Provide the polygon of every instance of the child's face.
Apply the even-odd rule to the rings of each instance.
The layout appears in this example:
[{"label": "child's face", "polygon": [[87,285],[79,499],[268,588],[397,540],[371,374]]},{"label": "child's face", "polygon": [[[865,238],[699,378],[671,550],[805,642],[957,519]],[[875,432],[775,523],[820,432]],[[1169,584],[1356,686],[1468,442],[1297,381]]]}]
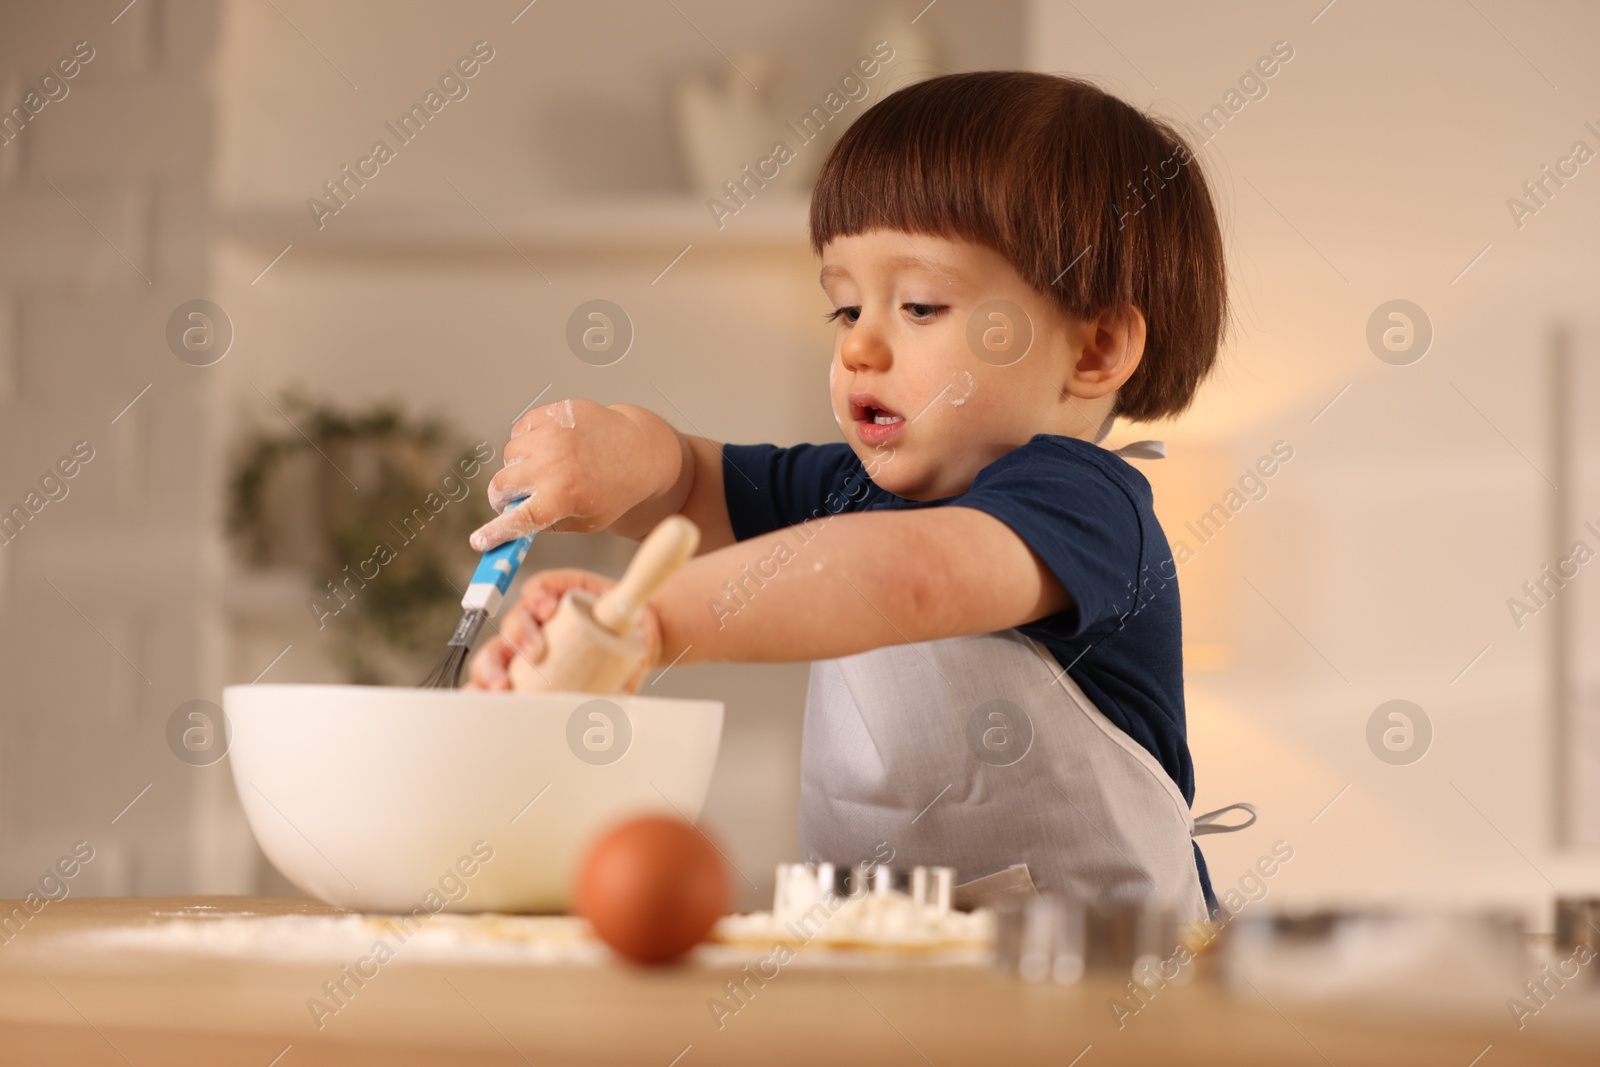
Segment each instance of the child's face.
[{"label": "child's face", "polygon": [[[1109,408],[1106,402],[1076,399],[1062,388],[1072,376],[1073,353],[1092,329],[1034,290],[998,252],[973,242],[882,229],[832,240],[822,249],[822,286],[837,311],[835,349],[830,371],[830,397],[836,420],[875,484],[905,499],[932,500],[964,492],[982,468],[1039,432],[1091,438]],[[997,327],[1022,337],[1031,326],[1032,341],[1021,357],[968,338]],[[864,403],[885,409],[900,420],[882,425]]]}]

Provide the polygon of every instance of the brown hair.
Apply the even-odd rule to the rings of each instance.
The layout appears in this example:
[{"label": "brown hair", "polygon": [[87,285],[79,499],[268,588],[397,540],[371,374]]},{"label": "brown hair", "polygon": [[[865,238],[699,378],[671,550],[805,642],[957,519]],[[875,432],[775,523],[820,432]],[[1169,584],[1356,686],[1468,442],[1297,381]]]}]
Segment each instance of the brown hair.
[{"label": "brown hair", "polygon": [[984,71],[936,77],[899,90],[869,109],[844,133],[823,164],[810,205],[810,238],[816,253],[833,238],[883,228],[968,240],[989,246],[1006,258],[1029,284],[1081,320],[1111,308],[1132,304],[1145,315],[1148,330],[1142,363],[1119,392],[1114,413],[1137,421],[1182,413],[1215,361],[1227,311],[1223,242],[1208,186],[1186,142],[1174,127],[1077,78],[1020,71]]}]

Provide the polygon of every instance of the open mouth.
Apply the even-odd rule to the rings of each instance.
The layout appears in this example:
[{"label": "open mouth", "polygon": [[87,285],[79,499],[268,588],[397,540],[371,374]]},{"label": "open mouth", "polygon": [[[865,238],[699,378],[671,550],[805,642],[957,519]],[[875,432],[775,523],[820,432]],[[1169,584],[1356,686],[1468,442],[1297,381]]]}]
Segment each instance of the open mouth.
[{"label": "open mouth", "polygon": [[904,416],[874,402],[860,403],[851,401],[851,417],[858,422],[866,422],[878,425],[892,425],[906,421]]}]

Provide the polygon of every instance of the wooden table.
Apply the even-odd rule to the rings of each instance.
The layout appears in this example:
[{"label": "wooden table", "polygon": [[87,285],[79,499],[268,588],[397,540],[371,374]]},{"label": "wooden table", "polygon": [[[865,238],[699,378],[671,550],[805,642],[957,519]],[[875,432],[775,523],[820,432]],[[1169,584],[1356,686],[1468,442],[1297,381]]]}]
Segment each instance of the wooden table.
[{"label": "wooden table", "polygon": [[1122,984],[1109,978],[1068,986],[1021,982],[983,968],[807,946],[719,1026],[708,1004],[738,972],[735,949],[722,945],[672,969],[640,971],[591,948],[589,960],[515,965],[406,959],[403,949],[318,1029],[306,1002],[337,969],[329,963],[123,948],[89,951],[82,946],[106,934],[198,919],[157,918],[157,914],[212,909],[218,914],[335,916],[345,914],[310,901],[238,897],[70,899],[46,906],[0,947],[0,1064],[249,1065],[253,1067],[443,1064],[761,1064],[1048,1064],[1406,1065],[1505,1067],[1600,1063],[1600,982],[1573,983],[1519,1032],[1504,1006],[1452,1018],[1409,1015],[1391,1005],[1367,1012],[1268,1002],[1258,996],[1231,997],[1203,973],[1188,985],[1168,987],[1120,1028],[1107,1004]]}]

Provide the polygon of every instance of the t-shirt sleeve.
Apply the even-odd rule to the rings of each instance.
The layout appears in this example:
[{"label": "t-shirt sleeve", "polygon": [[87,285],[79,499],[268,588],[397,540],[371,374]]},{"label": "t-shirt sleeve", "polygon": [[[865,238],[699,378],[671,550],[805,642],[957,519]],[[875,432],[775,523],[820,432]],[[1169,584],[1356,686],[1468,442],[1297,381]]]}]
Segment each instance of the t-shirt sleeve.
[{"label": "t-shirt sleeve", "polygon": [[1129,488],[1096,465],[1047,442],[1035,441],[1014,450],[982,469],[969,491],[949,503],[974,508],[995,516],[1016,532],[1063,585],[1073,602],[1059,617],[1066,637],[1075,637],[1104,620],[1120,617],[1133,610],[1135,586],[1143,550],[1143,526]]},{"label": "t-shirt sleeve", "polygon": [[790,447],[761,444],[746,445],[724,444],[722,454],[724,489],[730,520],[736,541],[798,524],[826,511],[825,500],[860,465],[849,445],[839,442],[827,444],[801,444]]}]

